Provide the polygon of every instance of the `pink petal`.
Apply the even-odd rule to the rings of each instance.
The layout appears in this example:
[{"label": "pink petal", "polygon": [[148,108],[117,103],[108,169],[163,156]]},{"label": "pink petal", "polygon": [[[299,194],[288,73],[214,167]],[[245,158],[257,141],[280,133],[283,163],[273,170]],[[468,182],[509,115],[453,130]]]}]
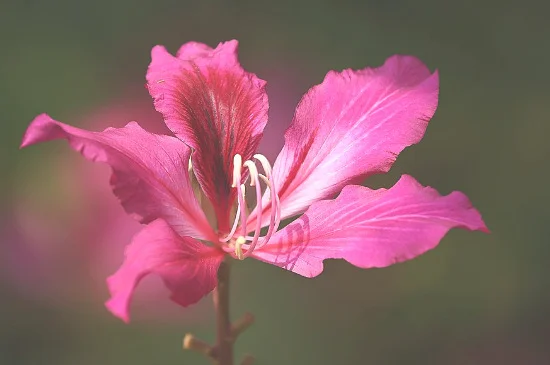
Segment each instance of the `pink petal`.
[{"label": "pink petal", "polygon": [[91,161],[105,162],[112,167],[111,185],[126,211],[144,224],[159,218],[165,219],[179,234],[204,239],[216,239],[216,236],[207,221],[195,198],[189,181],[188,168],[190,149],[175,137],[151,134],[142,129],[137,123],[131,122],[123,128],[109,128],[102,132],[92,132],[77,128],[56,121],[44,113],[33,120],[25,134],[21,147],[25,147],[35,143],[62,138],[67,139],[71,147]]},{"label": "pink petal", "polygon": [[220,229],[227,229],[229,222],[229,208],[235,196],[235,189],[231,189],[232,168],[234,154],[241,154],[245,160],[251,158],[259,143],[267,120],[268,104],[264,81],[259,79],[253,74],[244,71],[237,60],[237,40],[224,43],[220,43],[215,50],[201,43],[187,43],[181,47],[176,58],[169,54],[163,46],[155,46],[152,51],[152,60],[147,73],[148,88],[155,102],[156,109],[163,114],[167,126],[183,141],[194,149],[192,157],[193,167],[199,182],[205,194],[213,204],[216,210]]},{"label": "pink petal", "polygon": [[195,303],[214,289],[217,283],[217,270],[224,256],[222,251],[206,245],[189,237],[181,237],[164,221],[160,219],[151,223],[135,236],[132,242],[126,249],[124,262],[117,272],[107,279],[111,297],[106,303],[107,308],[116,316],[127,322],[129,321],[129,306],[135,288],[142,278],[151,273],[158,274],[172,294],[170,299],[183,306],[188,306]]},{"label": "pink petal", "polygon": [[390,189],[372,190],[366,187],[350,185],[344,188],[338,198],[314,203],[303,216],[275,234],[266,246],[256,250],[253,254],[256,258],[281,267],[307,277],[314,277],[322,272],[324,259],[344,259],[354,265],[362,268],[383,267],[411,259],[435,247],[446,233],[452,228],[456,227],[474,230],[488,231],[479,213],[471,204],[466,196],[460,192],[454,192],[446,196],[441,196],[433,188],[421,186],[414,178],[405,175]]},{"label": "pink petal", "polygon": [[[329,71],[322,84],[312,88],[303,98],[299,104],[292,124],[285,134],[285,145],[274,165],[274,176],[277,183],[283,218],[301,213],[312,203],[318,200],[331,197],[349,183],[362,183],[364,178],[374,174],[388,171],[398,155],[404,148],[420,141],[431,118],[436,110],[438,99],[438,73],[431,74],[425,65],[416,58],[407,56],[392,56],[379,68],[367,68],[359,71],[345,70],[340,73]],[[255,212],[251,217],[250,224],[254,224]],[[268,219],[267,210],[264,210],[264,220]]]}]

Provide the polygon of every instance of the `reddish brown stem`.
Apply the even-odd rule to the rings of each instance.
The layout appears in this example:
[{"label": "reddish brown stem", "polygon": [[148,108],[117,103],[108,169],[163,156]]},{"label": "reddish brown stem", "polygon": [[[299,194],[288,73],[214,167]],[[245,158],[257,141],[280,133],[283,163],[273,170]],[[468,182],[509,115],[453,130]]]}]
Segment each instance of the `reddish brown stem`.
[{"label": "reddish brown stem", "polygon": [[223,260],[217,272],[218,284],[214,294],[215,296],[215,303],[217,318],[217,338],[216,342],[217,358],[218,365],[233,365],[233,339],[231,331],[231,326],[229,306],[230,264],[228,260]]},{"label": "reddish brown stem", "polygon": [[[218,283],[217,287],[214,292],[214,302],[217,319],[217,335],[216,344],[212,346],[189,333],[185,335],[183,342],[183,348],[187,350],[192,350],[203,354],[215,365],[233,365],[233,345],[239,335],[254,323],[255,319],[251,313],[246,313],[240,318],[233,323],[230,322],[229,307],[230,261],[224,260],[219,267],[217,275]],[[243,365],[251,365],[255,359],[251,356],[247,355],[240,364]]]}]

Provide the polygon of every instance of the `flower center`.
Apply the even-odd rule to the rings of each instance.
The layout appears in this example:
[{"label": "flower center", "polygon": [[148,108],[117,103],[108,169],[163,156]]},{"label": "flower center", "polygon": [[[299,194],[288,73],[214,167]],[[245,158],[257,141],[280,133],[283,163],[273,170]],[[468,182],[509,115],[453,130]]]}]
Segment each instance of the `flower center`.
[{"label": "flower center", "polygon": [[[241,260],[251,255],[255,248],[265,245],[279,226],[281,213],[280,204],[273,179],[272,172],[272,168],[266,157],[260,154],[256,154],[252,157],[262,166],[263,174],[259,173],[255,162],[251,160],[243,162],[240,154],[235,154],[233,162],[234,167],[232,187],[237,188],[237,208],[233,225],[231,230],[228,235],[220,239],[221,242],[230,242],[234,247],[236,257]],[[248,236],[247,224],[248,216],[248,208],[246,204],[246,183],[250,178],[250,187],[255,187],[256,193],[256,224],[253,236]],[[260,233],[262,226],[262,221],[264,204],[271,203],[270,216],[270,220],[266,236],[260,237]],[[266,186],[266,193],[269,191],[264,201],[263,198],[261,182]],[[248,169],[248,176],[245,181],[241,184],[243,173]]]}]

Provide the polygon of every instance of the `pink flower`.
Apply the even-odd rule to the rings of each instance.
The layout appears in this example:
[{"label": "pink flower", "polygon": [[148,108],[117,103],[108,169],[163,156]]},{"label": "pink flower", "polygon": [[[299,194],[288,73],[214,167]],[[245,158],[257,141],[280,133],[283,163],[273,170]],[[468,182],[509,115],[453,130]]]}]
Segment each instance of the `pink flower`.
[{"label": "pink flower", "polygon": [[[135,287],[144,276],[153,273],[160,275],[171,292],[171,299],[183,306],[195,303],[216,287],[216,271],[224,257],[244,258],[253,257],[307,277],[314,277],[322,272],[324,259],[343,259],[360,268],[383,267],[413,258],[435,247],[448,230],[454,227],[488,231],[480,216],[463,193],[454,192],[444,197],[405,174],[392,188],[373,190],[359,185],[367,176],[388,171],[399,153],[406,147],[420,141],[437,106],[438,75],[429,71],[418,59],[407,56],[392,56],[380,67],[355,71],[329,72],[322,83],[312,88],[299,103],[291,125],[285,134],[285,144],[272,167],[265,157],[255,153],[267,121],[268,104],[264,81],[242,69],[236,55],[237,41],[229,41],[213,49],[201,43],[185,43],[174,58],[161,45],[152,49],[152,60],[147,73],[148,88],[158,110],[176,137],[148,133],[133,121],[123,128],[109,128],[102,132],[90,132],[58,122],[43,113],[32,122],[23,138],[22,147],[49,140],[63,138],[87,159],[108,163],[112,168],[111,185],[126,211],[146,225],[127,247],[123,266],[107,280],[112,295],[106,306],[117,316],[128,322],[130,300]],[[256,196],[256,206],[249,212],[245,197]],[[281,220],[302,215],[284,228],[279,229]],[[204,213],[211,210],[215,220]]]},{"label": "pink flower", "polygon": [[[12,207],[4,207],[0,218],[0,237],[6,248],[0,258],[0,280],[14,287],[28,299],[47,301],[49,305],[68,307],[87,299],[95,300],[105,295],[104,278],[119,266],[124,246],[143,227],[126,214],[106,183],[110,173],[109,168],[82,164],[80,156],[56,153],[41,163],[41,168],[26,174],[29,178],[15,186]],[[133,87],[131,91],[113,99],[100,108],[94,108],[78,120],[78,124],[88,128],[102,129],[109,125],[124,126],[131,118],[138,117],[145,129],[158,133],[170,133],[159,114],[151,106],[151,99],[141,83]],[[166,301],[154,300],[167,291],[157,277],[150,277],[142,283],[137,295],[141,320],[148,320],[152,322],[174,322],[175,314],[181,322],[189,323],[204,320],[207,306],[197,306],[191,311],[184,311]],[[44,188],[44,184],[51,186],[47,195],[42,199],[36,194]],[[49,171],[51,175],[47,179],[40,178],[44,171]],[[83,210],[85,214],[77,214]]]}]

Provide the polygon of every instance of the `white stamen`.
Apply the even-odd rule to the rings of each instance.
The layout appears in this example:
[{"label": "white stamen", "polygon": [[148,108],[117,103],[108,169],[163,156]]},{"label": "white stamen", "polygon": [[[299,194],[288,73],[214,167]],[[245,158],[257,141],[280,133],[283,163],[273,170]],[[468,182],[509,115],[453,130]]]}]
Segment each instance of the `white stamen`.
[{"label": "white stamen", "polygon": [[[244,165],[249,169],[251,180],[250,186],[256,186],[256,192],[257,208],[260,212],[262,209],[262,193],[260,183],[259,174],[256,167],[252,161],[247,160]],[[255,248],[259,238],[261,230],[261,220],[257,220],[256,229],[248,250],[246,252],[243,257],[244,258],[248,257],[252,253]],[[243,233],[246,235],[246,232]]]},{"label": "white stamen", "polygon": [[255,186],[258,174],[258,171],[255,165],[252,161],[248,160],[244,162],[244,167],[247,167],[249,171],[251,179],[250,186]]},{"label": "white stamen", "polygon": [[[226,242],[227,242],[233,237],[235,233],[237,228],[240,215],[241,204],[238,204],[232,228],[229,234],[222,238],[220,238],[220,241],[225,243]],[[243,195],[244,200],[246,188],[243,183],[243,187],[242,191]]]},{"label": "white stamen", "polygon": [[240,154],[236,154],[234,157],[234,161],[233,162],[234,166],[233,173],[233,179],[232,186],[233,188],[237,187],[238,184],[240,184],[241,176],[242,162],[242,158]]},{"label": "white stamen", "polygon": [[237,184],[237,187],[238,203],[241,208],[240,210],[241,226],[241,234],[242,236],[246,236],[247,231],[246,233],[247,212],[247,208],[246,204],[245,195],[246,188],[244,184]]},{"label": "white stamen", "polygon": [[[254,156],[262,165],[262,167],[266,175],[266,184],[270,190],[271,200],[271,211],[270,224],[267,233],[262,242],[262,246],[266,244],[269,240],[273,234],[278,229],[280,222],[280,218],[281,214],[279,198],[274,185],[271,166],[268,161],[266,157],[260,154],[255,154]],[[261,221],[261,218],[264,212],[260,209],[258,209],[258,214],[257,219]]]},{"label": "white stamen", "polygon": [[[280,223],[281,211],[279,198],[275,189],[272,173],[272,169],[266,157],[260,154],[253,155],[254,157],[262,166],[264,174],[259,173],[255,163],[249,159],[243,163],[241,155],[237,154],[234,157],[233,176],[232,187],[237,187],[237,209],[234,222],[231,231],[224,237],[219,240],[224,243],[233,239],[238,228],[239,217],[240,219],[240,233],[238,237],[234,242],[235,252],[235,256],[240,259],[250,256],[256,247],[261,238],[261,246],[265,245],[277,230]],[[247,168],[251,179],[250,184],[251,187],[256,187],[256,210],[259,214],[256,218],[256,225],[253,236],[247,236],[247,223],[248,217],[245,197],[246,191],[245,185],[241,183],[243,168]],[[269,197],[271,205],[270,216],[270,221],[267,234],[263,237],[260,236],[262,226],[263,206],[261,182],[262,180],[266,186],[266,193]],[[244,253],[242,246],[249,241],[248,248]]]}]

